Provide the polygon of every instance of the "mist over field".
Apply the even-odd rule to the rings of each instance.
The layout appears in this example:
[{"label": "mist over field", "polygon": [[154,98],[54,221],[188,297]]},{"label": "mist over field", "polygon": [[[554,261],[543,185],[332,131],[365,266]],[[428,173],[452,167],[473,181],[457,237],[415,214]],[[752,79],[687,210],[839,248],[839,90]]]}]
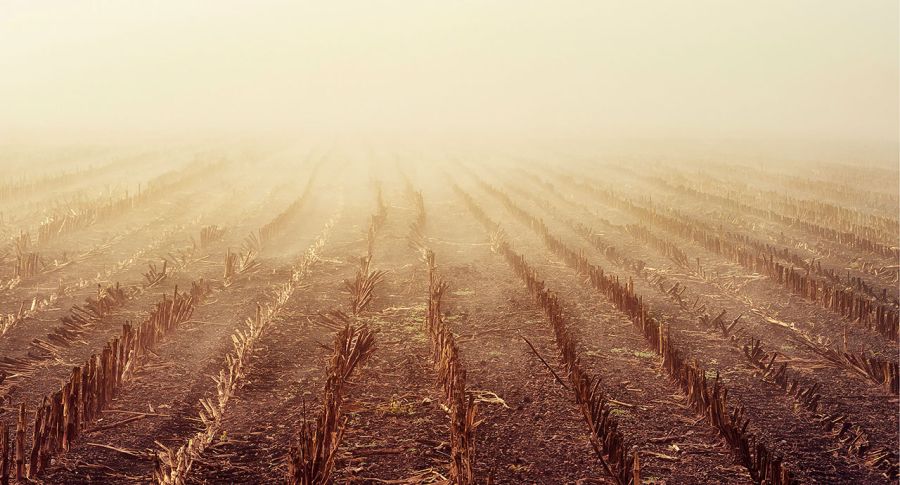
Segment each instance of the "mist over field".
[{"label": "mist over field", "polygon": [[900,478],[900,355],[900,5],[895,1],[457,1],[253,2],[19,1],[0,1],[0,483],[93,484],[618,484],[896,484]]},{"label": "mist over field", "polygon": [[534,140],[554,141],[687,140],[700,143],[745,138],[756,144],[775,142],[886,144],[895,150],[898,136],[898,5],[891,1],[841,2],[703,1],[693,2],[435,2],[395,1],[351,2],[4,2],[0,9],[0,60],[4,74],[0,80],[4,106],[0,126],[6,140],[50,143],[57,140],[111,143],[132,139],[238,139],[258,137],[363,137],[407,143],[425,140],[518,143]]}]

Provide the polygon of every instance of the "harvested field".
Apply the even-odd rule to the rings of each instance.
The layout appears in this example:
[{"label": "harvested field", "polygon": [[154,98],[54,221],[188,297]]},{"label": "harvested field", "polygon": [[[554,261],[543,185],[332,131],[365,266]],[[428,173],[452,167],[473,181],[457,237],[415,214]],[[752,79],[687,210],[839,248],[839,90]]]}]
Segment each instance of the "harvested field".
[{"label": "harvested field", "polygon": [[364,0],[6,1],[0,8],[0,485],[261,485],[900,485],[900,28],[899,0],[479,1]]},{"label": "harvested field", "polygon": [[[624,169],[602,164],[448,163],[441,170],[313,152],[297,158],[278,156],[247,164],[224,159],[179,165],[111,213],[109,199],[63,212],[92,214],[83,222],[40,239],[25,229],[7,241],[11,252],[3,268],[2,423],[6,438],[1,478],[49,483],[618,483],[890,483],[897,480],[898,326],[897,241],[890,238],[898,220],[877,210],[876,198],[860,192],[856,203],[823,201],[799,192],[767,199],[792,181],[839,183],[823,174],[780,172],[709,184],[685,166]],[[102,173],[75,171],[22,183],[31,199],[53,198],[53,187],[104,183]]]}]

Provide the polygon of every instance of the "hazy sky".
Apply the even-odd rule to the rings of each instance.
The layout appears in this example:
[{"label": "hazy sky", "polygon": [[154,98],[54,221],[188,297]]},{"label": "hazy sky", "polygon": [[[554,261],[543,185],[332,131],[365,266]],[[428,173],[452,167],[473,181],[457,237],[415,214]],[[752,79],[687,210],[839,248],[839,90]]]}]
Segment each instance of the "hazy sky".
[{"label": "hazy sky", "polygon": [[68,134],[95,137],[135,134],[191,135],[228,133],[307,132],[392,133],[411,136],[433,134],[669,138],[787,138],[897,141],[900,99],[898,1],[841,0],[521,1],[243,1],[0,1],[0,130],[12,136]]}]

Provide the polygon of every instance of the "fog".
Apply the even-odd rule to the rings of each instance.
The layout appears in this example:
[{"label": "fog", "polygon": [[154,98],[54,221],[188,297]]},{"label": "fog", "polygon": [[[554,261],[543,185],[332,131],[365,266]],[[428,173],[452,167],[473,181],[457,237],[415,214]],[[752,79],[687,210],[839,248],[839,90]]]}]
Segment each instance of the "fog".
[{"label": "fog", "polygon": [[43,2],[7,1],[0,4],[0,128],[10,142],[86,141],[108,143],[129,139],[220,139],[280,137],[295,138],[510,143],[562,140],[617,142],[678,139],[686,148],[722,140],[741,140],[756,151],[775,141],[814,147],[842,142],[892,157],[898,138],[898,2],[772,1],[614,2],[428,2],[406,1],[326,2]]},{"label": "fog", "polygon": [[359,0],[276,1],[272,0],[0,0],[0,483],[19,483],[454,484],[841,483],[896,484],[900,474],[900,361],[900,2],[896,0]]}]

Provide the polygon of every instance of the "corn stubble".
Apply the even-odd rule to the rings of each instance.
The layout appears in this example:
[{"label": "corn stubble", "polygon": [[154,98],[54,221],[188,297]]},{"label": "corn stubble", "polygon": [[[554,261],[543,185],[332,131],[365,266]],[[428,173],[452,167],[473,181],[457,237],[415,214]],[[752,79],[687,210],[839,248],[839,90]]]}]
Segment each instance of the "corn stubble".
[{"label": "corn stubble", "polygon": [[359,266],[354,279],[344,281],[345,288],[349,294],[349,306],[353,315],[358,315],[366,309],[373,299],[376,286],[383,281],[386,271],[380,270],[370,270],[369,266],[371,261],[369,257],[362,257],[359,262]]},{"label": "corn stubble", "polygon": [[444,321],[441,311],[441,300],[449,285],[438,277],[434,253],[430,250],[426,250],[423,255],[428,269],[429,283],[426,323],[432,346],[432,357],[443,392],[443,398],[449,411],[450,419],[450,482],[459,485],[470,485],[476,483],[474,470],[475,456],[475,418],[476,408],[475,397],[466,391],[466,372],[459,357],[459,351],[452,332]]},{"label": "corn stubble", "polygon": [[[322,409],[314,421],[305,418],[301,424],[295,445],[291,448],[288,459],[288,483],[300,485],[315,485],[329,483],[335,464],[335,457],[348,420],[342,415],[345,387],[354,371],[367,360],[375,348],[374,334],[365,324],[353,323],[348,319],[344,327],[334,338],[332,355],[328,365],[326,382],[322,397]],[[304,416],[307,411],[304,404]]]},{"label": "corn stubble", "polygon": [[[592,287],[605,296],[630,319],[663,360],[663,367],[676,379],[695,411],[705,417],[709,423],[718,429],[753,479],[760,482],[766,480],[774,485],[796,483],[790,471],[783,463],[783,458],[777,455],[747,429],[749,421],[742,406],[729,407],[726,400],[728,394],[717,374],[710,384],[705,370],[696,363],[688,362],[670,336],[668,327],[649,314],[642,297],[635,293],[632,282],[624,283],[589,263],[583,254],[575,251],[553,235],[542,221],[533,217],[507,199],[506,203],[541,236],[548,248],[568,265],[586,277]],[[591,439],[601,463],[612,478],[622,485],[635,483],[636,458],[629,452],[597,382],[580,367],[574,344],[557,296],[548,290],[522,255],[516,253],[498,230],[498,224],[491,220],[470,194],[455,186],[456,191],[476,218],[492,233],[492,248],[503,256],[524,282],[553,325],[562,363],[566,368],[585,418],[592,429]]]}]

